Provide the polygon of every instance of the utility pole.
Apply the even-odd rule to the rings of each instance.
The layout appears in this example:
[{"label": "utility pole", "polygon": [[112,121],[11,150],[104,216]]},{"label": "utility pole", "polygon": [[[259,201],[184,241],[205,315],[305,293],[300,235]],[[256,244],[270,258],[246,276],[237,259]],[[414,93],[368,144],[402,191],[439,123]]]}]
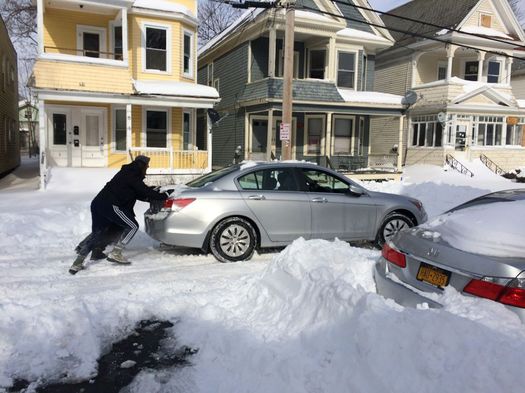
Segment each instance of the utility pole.
[{"label": "utility pole", "polygon": [[283,95],[282,104],[283,120],[281,125],[280,136],[282,147],[282,160],[290,160],[292,157],[292,148],[291,144],[292,134],[292,92],[294,48],[294,35],[295,13],[295,0],[285,0],[284,4],[286,11],[285,40],[284,57],[283,84]]}]

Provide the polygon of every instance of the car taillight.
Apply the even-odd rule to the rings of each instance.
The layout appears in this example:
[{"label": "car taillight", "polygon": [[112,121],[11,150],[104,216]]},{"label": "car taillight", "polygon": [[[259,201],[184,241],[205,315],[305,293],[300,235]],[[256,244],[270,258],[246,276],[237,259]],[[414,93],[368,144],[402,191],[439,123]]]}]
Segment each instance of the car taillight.
[{"label": "car taillight", "polygon": [[179,211],[190,204],[194,201],[195,201],[195,198],[177,198],[175,199],[168,199],[164,201],[163,209],[166,209],[174,211]]},{"label": "car taillight", "polygon": [[382,251],[382,256],[388,261],[402,268],[406,268],[406,258],[404,254],[395,249],[387,243],[386,242],[383,246]]},{"label": "car taillight", "polygon": [[522,273],[513,279],[503,279],[486,277],[481,280],[477,279],[472,279],[465,287],[463,291],[469,294],[488,299],[512,306],[516,307],[525,308],[525,277],[524,273]]}]

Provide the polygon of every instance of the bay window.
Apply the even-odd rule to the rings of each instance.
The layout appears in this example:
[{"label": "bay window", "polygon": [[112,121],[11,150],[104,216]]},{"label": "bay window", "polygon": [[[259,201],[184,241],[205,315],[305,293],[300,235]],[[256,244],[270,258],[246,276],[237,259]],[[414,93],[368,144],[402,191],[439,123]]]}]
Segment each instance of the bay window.
[{"label": "bay window", "polygon": [[311,50],[309,58],[309,78],[320,79],[324,79],[325,71],[325,66],[326,50]]},{"label": "bay window", "polygon": [[490,61],[488,62],[487,81],[489,83],[499,83],[500,79],[500,75],[501,63],[496,61]]},{"label": "bay window", "polygon": [[442,123],[437,120],[437,116],[420,116],[414,118],[412,121],[412,134],[411,145],[415,147],[441,147],[442,145],[443,130]]},{"label": "bay window", "polygon": [[467,80],[472,81],[476,81],[478,80],[478,76],[479,62],[477,61],[467,61],[465,64],[465,68],[464,79]]},{"label": "bay window", "polygon": [[339,87],[353,88],[355,87],[356,65],[356,54],[349,52],[339,52],[338,55],[337,85]]},{"label": "bay window", "polygon": [[170,30],[168,26],[152,25],[145,25],[143,35],[144,33],[143,48],[144,46],[143,59],[143,67],[145,71],[152,71],[169,72],[170,66],[170,47],[169,43],[170,39]]}]

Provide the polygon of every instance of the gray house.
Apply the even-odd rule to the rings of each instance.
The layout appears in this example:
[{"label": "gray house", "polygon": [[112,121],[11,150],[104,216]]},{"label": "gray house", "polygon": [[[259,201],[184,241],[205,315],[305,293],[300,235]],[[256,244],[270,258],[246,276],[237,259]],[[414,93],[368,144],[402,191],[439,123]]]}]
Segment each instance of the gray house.
[{"label": "gray house", "polygon": [[[353,4],[370,7],[366,0],[349,0],[347,5],[321,0],[299,0],[296,7],[295,20],[293,84],[293,105],[291,139],[293,159],[312,161],[341,170],[356,170],[379,166],[395,170],[398,164],[397,146],[401,144],[399,131],[404,108],[402,95],[373,92],[376,53],[393,45],[393,38],[387,31],[370,25],[382,26],[382,21],[375,13],[356,9]],[[283,9],[249,9],[225,31],[200,49],[198,60],[198,83],[216,87],[222,100],[214,107],[222,119],[212,127],[213,156],[212,163],[215,168],[231,163],[239,146],[240,159],[267,160],[281,157],[281,144],[279,133],[282,114],[282,103],[285,14]],[[198,124],[206,124],[202,113]],[[200,136],[203,143],[205,134],[201,131]],[[388,135],[383,135],[384,130],[389,130]],[[370,128],[373,122],[375,131]]]}]

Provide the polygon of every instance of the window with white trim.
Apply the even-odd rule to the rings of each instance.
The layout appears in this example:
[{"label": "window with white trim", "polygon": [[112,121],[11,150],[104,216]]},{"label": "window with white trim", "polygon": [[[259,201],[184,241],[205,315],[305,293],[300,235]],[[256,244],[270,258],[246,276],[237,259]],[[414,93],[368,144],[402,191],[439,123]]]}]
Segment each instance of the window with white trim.
[{"label": "window with white trim", "polygon": [[490,83],[499,83],[500,81],[500,77],[501,63],[497,61],[489,61],[488,63],[487,76],[487,82]]},{"label": "window with white trim", "polygon": [[94,58],[101,58],[106,57],[106,29],[101,27],[91,26],[77,25],[77,48],[78,52],[77,55]]},{"label": "window with white trim", "polygon": [[473,144],[479,146],[487,146],[502,145],[504,144],[503,133],[504,125],[506,130],[506,124],[503,117],[495,116],[474,116],[474,127]]},{"label": "window with white trim", "polygon": [[309,78],[318,79],[325,79],[325,72],[326,50],[309,50]]},{"label": "window with white trim", "polygon": [[324,130],[324,116],[306,117],[305,139],[306,143],[306,154],[312,155],[316,155],[321,153],[321,149]]},{"label": "window with white trim", "polygon": [[167,110],[146,110],[146,147],[167,148],[168,123],[168,114]]},{"label": "window with white trim", "polygon": [[447,76],[447,72],[448,64],[445,62],[439,62],[437,66],[437,80],[445,80]]},{"label": "window with white trim", "polygon": [[184,111],[183,116],[183,150],[191,150],[193,147],[193,142],[192,123],[192,119],[191,112],[187,111]]},{"label": "window with white trim", "polygon": [[415,147],[442,147],[443,129],[442,122],[437,121],[437,116],[419,116],[412,119],[412,134],[411,145]]},{"label": "window with white trim", "polygon": [[113,56],[115,60],[123,60],[123,49],[122,30],[122,26],[120,25],[113,25],[112,28],[112,41],[113,49],[112,47]]},{"label": "window with white trim", "polygon": [[334,117],[333,137],[333,155],[350,155],[352,151],[352,142],[354,127],[354,117]]},{"label": "window with white trim", "polygon": [[367,76],[368,60],[366,55],[363,55],[363,63],[361,73],[361,91],[366,91],[367,89]]},{"label": "window with white trim", "polygon": [[[279,53],[277,72],[277,77],[283,77],[284,73],[284,50],[280,48]],[[299,53],[298,51],[294,51],[293,66],[293,78],[296,79],[299,77]]]},{"label": "window with white trim", "polygon": [[170,54],[169,43],[169,34],[170,30],[169,27],[146,25],[144,25],[144,57],[143,62],[145,71],[152,71],[169,72],[169,58]]},{"label": "window with white trim", "polygon": [[214,63],[210,63],[207,67],[207,82],[208,86],[212,86],[213,84],[213,79]]},{"label": "window with white trim", "polygon": [[119,151],[126,152],[127,150],[127,117],[125,108],[115,108],[113,113],[114,113],[113,129],[114,151],[121,152]]},{"label": "window with white trim", "polygon": [[353,88],[355,87],[356,67],[356,52],[345,52],[339,51],[338,54],[337,84],[338,87]]},{"label": "window with white trim", "polygon": [[520,124],[512,125],[507,125],[506,140],[506,145],[510,145],[521,146],[523,142],[523,130],[525,122],[523,118]]},{"label": "window with white trim", "polygon": [[193,40],[194,34],[189,31],[184,31],[183,40],[183,70],[184,76],[191,77],[193,76]]},{"label": "window with white trim", "polygon": [[483,27],[490,28],[492,27],[492,15],[488,14],[481,13],[480,16],[479,25]]}]

